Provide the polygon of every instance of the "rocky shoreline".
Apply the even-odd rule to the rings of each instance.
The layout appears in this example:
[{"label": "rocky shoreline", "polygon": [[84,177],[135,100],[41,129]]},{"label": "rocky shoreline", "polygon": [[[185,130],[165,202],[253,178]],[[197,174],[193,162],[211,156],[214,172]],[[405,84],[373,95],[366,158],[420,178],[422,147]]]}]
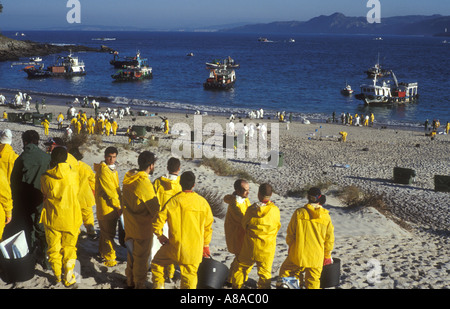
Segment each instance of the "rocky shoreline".
[{"label": "rocky shoreline", "polygon": [[21,58],[24,57],[43,56],[58,53],[71,51],[74,52],[88,51],[91,52],[109,52],[112,50],[107,47],[103,45],[98,48],[84,46],[78,45],[66,45],[62,46],[44,43],[39,43],[27,40],[25,41],[20,41],[16,40],[0,35],[0,62],[7,61],[17,61]]}]

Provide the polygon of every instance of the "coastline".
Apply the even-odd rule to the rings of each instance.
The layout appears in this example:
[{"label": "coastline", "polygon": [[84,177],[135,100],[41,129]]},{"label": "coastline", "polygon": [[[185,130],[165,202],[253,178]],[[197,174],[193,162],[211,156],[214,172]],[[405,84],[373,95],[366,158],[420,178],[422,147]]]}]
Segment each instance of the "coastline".
[{"label": "coastline", "polygon": [[[304,204],[306,200],[288,195],[287,191],[322,182],[332,183],[326,191],[327,201],[325,208],[329,210],[335,226],[336,241],[333,255],[342,260],[340,289],[374,289],[447,288],[450,284],[448,273],[450,269],[450,222],[447,215],[450,205],[449,192],[434,192],[433,175],[437,174],[450,175],[450,159],[447,154],[450,143],[450,135],[440,135],[433,141],[425,135],[423,130],[403,130],[399,128],[359,127],[317,122],[306,124],[296,121],[289,125],[264,117],[269,129],[278,123],[280,131],[280,150],[284,155],[283,165],[275,169],[263,169],[260,164],[261,158],[229,159],[227,163],[252,175],[250,200],[255,202],[258,183],[268,182],[273,185],[276,193],[272,199],[281,210],[282,226],[278,236],[276,257],[273,266],[273,277],[278,276],[278,270],[287,253],[285,239],[287,225],[294,210]],[[157,126],[161,123],[160,115],[168,117],[171,125],[178,123],[188,123],[192,129],[194,119],[193,110],[177,113],[164,111],[154,116],[125,116],[119,123],[118,136],[99,136],[100,142],[85,149],[85,162],[92,166],[102,160],[102,151],[107,144],[119,145],[118,168],[120,181],[126,171],[136,166],[137,153],[144,149],[154,151],[160,159],[153,179],[165,173],[165,163],[171,155],[170,149],[176,136],[152,133],[159,138],[158,147],[143,145],[129,146],[124,132],[129,125]],[[104,267],[96,258],[97,244],[82,236],[79,243],[79,259],[82,266],[82,279],[77,286],[84,289],[125,288],[126,249],[118,249],[119,263],[117,267],[110,269]],[[371,191],[385,196],[388,218],[379,210],[368,207],[352,210],[344,206],[334,195],[338,188],[347,185],[355,185],[366,191]],[[202,159],[186,158],[182,162],[182,171],[193,170],[197,177],[198,187],[207,187],[223,195],[231,192],[235,176],[218,176],[209,168],[201,164]],[[227,251],[223,231],[223,219],[215,218],[211,251],[215,259],[229,266],[234,257]],[[57,130],[56,117],[60,111],[65,115],[68,107],[65,100],[72,97],[56,95],[52,98],[46,97],[47,109],[40,112],[53,112],[49,136],[60,136],[63,132]],[[0,282],[0,288],[65,288],[50,284],[51,272],[36,267],[40,271],[32,280],[14,285]],[[41,125],[1,122],[0,129],[10,128],[13,133],[13,148],[20,155],[22,148],[20,133],[32,128],[40,133],[42,142],[46,140]],[[392,183],[392,169],[395,165],[417,170],[416,182],[408,186]],[[229,115],[215,115],[208,113],[203,119],[203,125],[209,122],[218,123],[224,128]],[[369,276],[372,267],[368,263],[374,259],[380,263],[382,270],[373,281]],[[250,275],[248,287],[253,289],[256,285],[257,275],[254,269]],[[347,143],[338,142],[340,130],[345,130],[349,133]],[[88,116],[95,114],[93,109],[76,106],[77,110],[86,110]],[[104,111],[110,102],[100,102],[100,111]],[[24,112],[2,106],[7,112]],[[177,284],[167,284],[166,288],[176,288]],[[249,119],[242,118],[243,123],[250,123]],[[131,106],[134,113],[141,109]],[[39,95],[32,95],[34,102]],[[33,102],[30,111],[35,112]],[[347,163],[350,168],[343,168]],[[403,226],[396,224],[403,221]],[[272,287],[276,284],[275,278]]]},{"label": "coastline", "polygon": [[[28,93],[33,96],[33,102],[38,99],[39,103],[44,96],[46,99],[46,103],[52,105],[60,105],[62,99],[68,106],[77,97],[80,101],[86,95],[91,102],[94,99],[102,104],[102,106],[114,109],[129,107],[138,110],[144,110],[149,112],[166,113],[176,113],[180,114],[193,113],[197,111],[211,115],[227,117],[233,114],[238,118],[242,119],[246,118],[251,109],[239,108],[228,109],[224,107],[222,110],[205,106],[200,106],[189,104],[170,102],[149,101],[147,105],[140,105],[139,99],[137,104],[133,104],[136,99],[130,98],[124,98],[101,96],[93,94],[86,94],[78,95],[74,94],[56,93],[37,92],[28,90],[3,88],[0,87],[0,92],[9,99],[13,97],[17,92]],[[416,122],[405,122],[399,123],[381,122],[375,119],[375,127],[401,130],[424,131],[424,124]],[[301,113],[293,113],[293,122],[300,122],[306,120],[316,123],[331,124],[330,120],[333,115],[318,112],[313,114]],[[274,120],[277,111],[271,110],[264,113]],[[336,125],[341,125],[340,120],[340,114],[336,110]],[[287,111],[286,117],[287,119],[290,111]],[[127,102],[121,101],[124,99],[128,100]]]}]

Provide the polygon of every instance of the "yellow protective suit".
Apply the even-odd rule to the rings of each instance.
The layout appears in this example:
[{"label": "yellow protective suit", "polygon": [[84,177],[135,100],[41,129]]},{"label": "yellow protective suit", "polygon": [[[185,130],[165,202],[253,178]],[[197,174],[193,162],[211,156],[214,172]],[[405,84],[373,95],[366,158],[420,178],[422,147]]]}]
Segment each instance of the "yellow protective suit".
[{"label": "yellow protective suit", "polygon": [[164,134],[168,134],[169,132],[169,123],[168,119],[165,119],[164,122],[164,130],[165,128]]},{"label": "yellow protective suit", "polygon": [[101,118],[99,119],[98,119],[97,123],[98,129],[98,133],[102,135],[103,135],[104,126],[104,122]]},{"label": "yellow protective suit", "polygon": [[[158,178],[154,181],[154,187],[160,204],[160,208],[162,208],[172,196],[183,190],[180,184],[180,176],[169,175],[167,176],[162,176]],[[175,265],[171,265],[167,266],[165,271],[167,278],[173,278],[175,271]],[[155,236],[153,247],[152,249],[155,251],[159,245],[156,242],[158,241]],[[163,228],[163,234],[167,235],[168,231],[168,227],[166,223]]]},{"label": "yellow protective suit", "polygon": [[342,138],[342,142],[346,142],[346,140],[348,133],[344,131],[342,131],[338,133],[340,134]]},{"label": "yellow protective suit", "polygon": [[113,135],[116,136],[118,127],[118,125],[116,121],[114,121],[111,123],[111,127]]},{"label": "yellow protective suit", "polygon": [[7,112],[4,112],[3,115],[3,119],[8,119],[8,115]]},{"label": "yellow protective suit", "polygon": [[136,288],[144,288],[149,267],[148,262],[152,245],[153,235],[152,221],[158,212],[160,206],[152,184],[148,176],[149,176],[145,171],[131,170],[125,174],[123,182],[123,211],[125,231],[125,242],[133,242],[133,246],[132,254],[128,253],[126,273],[128,286],[134,286]]},{"label": "yellow protective suit", "polygon": [[167,221],[169,228],[168,242],[160,248],[153,259],[151,266],[153,285],[154,288],[164,288],[164,266],[172,264],[178,264],[181,272],[181,289],[195,289],[197,285],[197,271],[203,257],[203,247],[209,246],[212,236],[212,225],[214,221],[210,206],[206,200],[195,192],[189,191],[182,191],[169,200],[156,217],[152,225],[156,236],[160,238],[165,222]]},{"label": "yellow protective suit", "polygon": [[289,247],[289,252],[288,256],[280,269],[280,277],[296,276],[301,279],[300,273],[305,271],[305,284],[307,288],[320,288],[320,276],[322,271],[324,259],[331,258],[331,254],[334,244],[334,229],[329,212],[318,204],[306,204],[305,206],[296,210],[292,216],[287,231],[286,241]]},{"label": "yellow protective suit", "polygon": [[45,120],[41,122],[41,126],[42,124],[44,128],[44,133],[47,137],[49,134],[49,121],[47,119],[43,119]]},{"label": "yellow protective suit", "polygon": [[228,206],[224,224],[225,237],[228,251],[236,256],[230,266],[229,278],[228,279],[231,283],[231,275],[234,271],[239,263],[237,258],[241,250],[245,234],[245,230],[242,226],[242,221],[248,207],[251,206],[250,200],[247,198],[244,199],[238,196],[229,194],[224,197],[224,202],[228,204]]},{"label": "yellow protective suit", "polygon": [[109,136],[111,131],[111,124],[107,119],[105,122],[105,130],[106,136]]},{"label": "yellow protective suit", "polygon": [[182,191],[182,188],[180,184],[180,176],[176,176],[176,178],[169,176],[161,176],[154,181],[154,186],[161,208],[166,204],[169,199],[177,193]]},{"label": "yellow protective suit", "polygon": [[0,169],[0,189],[1,187],[0,194],[0,241],[2,238],[5,226],[6,218],[11,218],[12,214],[13,203],[12,198],[11,192],[10,181],[7,174],[4,169]]},{"label": "yellow protective suit", "polygon": [[95,132],[95,127],[96,123],[94,118],[90,118],[89,117],[87,126],[88,128],[88,133],[90,134],[94,134]]},{"label": "yellow protective suit", "polygon": [[238,266],[232,275],[232,282],[233,288],[240,289],[255,263],[257,263],[259,279],[257,286],[260,289],[266,289],[270,287],[272,265],[276,248],[276,240],[277,234],[281,226],[280,219],[280,213],[279,208],[272,202],[270,201],[265,204],[259,203],[255,203],[248,208],[245,214],[242,222],[245,232],[244,242],[238,257]]},{"label": "yellow protective suit", "polygon": [[9,184],[10,182],[11,174],[14,164],[15,161],[18,157],[18,155],[9,144],[0,144],[0,169],[4,171],[5,171],[8,181]]},{"label": "yellow protective suit", "polygon": [[113,266],[116,264],[116,255],[114,247],[114,239],[116,232],[117,224],[119,217],[119,212],[121,208],[121,192],[119,182],[118,172],[115,170],[111,170],[103,161],[99,164],[94,164],[94,171],[96,172],[95,191],[95,196],[97,217],[100,230],[99,247],[100,255],[106,260],[104,265]]},{"label": "yellow protective suit", "polygon": [[82,214],[83,224],[90,233],[94,226],[94,221],[93,206],[95,206],[95,198],[94,194],[95,188],[95,174],[92,169],[89,165],[82,161],[78,161],[79,176],[79,180],[80,186],[78,198]]},{"label": "yellow protective suit", "polygon": [[77,197],[78,195],[79,185],[76,180],[72,176],[71,168],[69,163],[64,162],[49,170],[41,176],[41,191],[44,197],[43,209],[41,215],[40,222],[44,225],[48,250],[47,250],[49,261],[57,281],[61,280],[62,270],[64,268],[64,284],[70,285],[76,282],[74,269],[77,256],[76,251],[76,246],[80,227],[82,222],[80,206]]}]

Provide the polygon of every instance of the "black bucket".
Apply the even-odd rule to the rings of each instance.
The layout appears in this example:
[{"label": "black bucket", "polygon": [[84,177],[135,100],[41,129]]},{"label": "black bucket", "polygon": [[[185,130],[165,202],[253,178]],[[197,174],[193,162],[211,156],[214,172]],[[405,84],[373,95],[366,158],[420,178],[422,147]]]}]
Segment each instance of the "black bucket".
[{"label": "black bucket", "polygon": [[412,184],[414,181],[416,174],[414,170],[406,168],[394,167],[393,173],[394,179],[394,183],[405,184]]},{"label": "black bucket", "polygon": [[340,269],[341,263],[340,259],[336,258],[333,258],[333,263],[324,266],[322,272],[320,280],[320,287],[323,288],[337,287],[340,283]]},{"label": "black bucket", "polygon": [[25,257],[21,258],[9,259],[5,259],[1,253],[0,256],[0,266],[2,270],[2,279],[7,283],[24,282],[29,280],[33,278],[35,274],[35,270],[36,260],[33,254],[30,251]]},{"label": "black bucket", "polygon": [[198,280],[197,289],[222,289],[225,282],[227,278],[229,271],[227,266],[211,258],[203,258],[202,262],[199,266],[197,274]]}]

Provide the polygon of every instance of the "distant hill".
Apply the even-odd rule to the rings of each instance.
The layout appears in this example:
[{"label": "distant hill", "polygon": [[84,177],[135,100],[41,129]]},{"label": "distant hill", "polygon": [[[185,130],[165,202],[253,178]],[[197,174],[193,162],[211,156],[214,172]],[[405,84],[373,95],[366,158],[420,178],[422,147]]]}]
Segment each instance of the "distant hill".
[{"label": "distant hill", "polygon": [[443,33],[445,28],[450,29],[450,16],[435,15],[427,16],[419,15],[401,16],[382,18],[380,23],[376,23],[372,24],[368,23],[366,17],[348,17],[341,13],[335,13],[328,16],[322,15],[303,22],[301,21],[286,21],[261,24],[251,24],[238,27],[222,29],[218,31],[223,32],[252,33],[292,33],[290,34],[309,33],[342,34],[364,34],[385,35],[389,34],[394,35],[435,35],[439,33]]}]

